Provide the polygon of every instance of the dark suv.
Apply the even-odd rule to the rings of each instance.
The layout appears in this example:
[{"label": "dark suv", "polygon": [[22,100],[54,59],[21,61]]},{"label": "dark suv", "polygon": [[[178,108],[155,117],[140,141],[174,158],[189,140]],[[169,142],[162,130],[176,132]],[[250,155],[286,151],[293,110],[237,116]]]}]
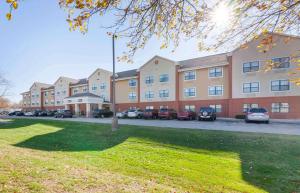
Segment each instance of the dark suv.
[{"label": "dark suv", "polygon": [[55,118],[72,118],[73,116],[72,112],[69,110],[61,110],[63,111],[59,111],[55,114]]},{"label": "dark suv", "polygon": [[199,112],[198,115],[198,119],[199,121],[204,120],[209,120],[213,121],[216,120],[216,113],[214,108],[208,107],[201,107]]},{"label": "dark suv", "polygon": [[98,118],[111,117],[113,116],[113,112],[108,109],[96,109],[98,110],[94,110],[93,113],[93,117]]},{"label": "dark suv", "polygon": [[144,120],[145,119],[149,119],[149,118],[153,119],[157,119],[158,117],[158,110],[156,109],[146,109],[143,113]]},{"label": "dark suv", "polygon": [[158,114],[158,118],[161,119],[176,119],[177,117],[177,112],[173,109],[168,109],[162,108],[164,109],[160,109]]}]

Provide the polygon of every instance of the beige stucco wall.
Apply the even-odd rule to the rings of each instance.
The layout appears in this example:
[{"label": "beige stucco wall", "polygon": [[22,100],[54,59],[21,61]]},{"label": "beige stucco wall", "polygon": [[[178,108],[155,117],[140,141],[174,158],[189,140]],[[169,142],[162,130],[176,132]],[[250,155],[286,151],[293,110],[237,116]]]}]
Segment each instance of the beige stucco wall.
[{"label": "beige stucco wall", "polygon": [[[55,94],[54,89],[51,89],[47,90],[43,90],[42,95],[43,93],[43,105],[46,106],[54,106],[55,102]],[[46,104],[46,101],[48,101],[48,104]],[[47,93],[46,95],[44,94]]]},{"label": "beige stucco wall", "polygon": [[[129,84],[129,80],[132,78],[127,78],[129,79],[121,80],[116,81],[116,103],[134,103],[138,102],[138,95],[139,97],[138,88],[138,80],[136,87],[130,87]],[[135,92],[137,97],[136,98],[135,100],[131,99],[129,99],[129,96],[128,96],[130,92]],[[131,79],[135,79],[137,78],[133,78]]]},{"label": "beige stucco wall", "polygon": [[[98,69],[88,78],[89,84],[89,92],[99,96],[103,96],[107,99],[105,100],[110,100],[110,78],[112,74],[111,72],[102,69]],[[100,89],[100,86],[103,82],[106,86],[106,88],[104,89]],[[94,90],[92,88],[94,84],[97,88],[98,89]]]},{"label": "beige stucco wall", "polygon": [[[69,96],[70,96],[70,91],[69,86],[71,82],[74,83],[77,81],[69,78],[64,77],[60,77],[55,83],[54,85],[55,87],[55,106],[62,106],[63,104],[63,99]],[[57,101],[60,101],[60,104],[57,103]],[[66,91],[65,92],[65,93],[62,92]]]},{"label": "beige stucco wall", "polygon": [[[192,70],[190,71],[196,71],[196,80],[184,80],[184,75],[186,71],[179,72],[179,99],[183,101],[192,100],[199,100],[220,99],[228,99],[229,95],[229,82],[228,65],[225,66],[218,66],[224,68],[223,69],[223,76],[221,77],[210,78],[209,75],[209,69],[211,68],[204,68]],[[221,96],[209,96],[208,90],[209,86],[223,86],[224,90],[223,95]],[[184,94],[184,89],[187,88],[192,88],[195,87],[196,89],[196,96],[194,97],[185,97]]]},{"label": "beige stucco wall", "polygon": [[35,83],[34,83],[30,89],[31,103],[31,107],[41,107],[41,86],[39,84]]},{"label": "beige stucco wall", "polygon": [[[172,61],[159,57],[155,57],[152,59],[140,68],[140,93],[141,97],[140,98],[141,102],[148,102],[169,101],[175,101],[176,97],[176,63]],[[159,95],[159,90],[169,90],[169,97],[167,98],[160,98]],[[169,81],[167,82],[159,82],[160,75],[162,75],[163,74],[168,74],[169,76]],[[154,83],[149,85],[145,83],[145,80],[147,76],[153,76],[154,78]],[[152,99],[146,99],[144,94],[148,91],[153,91],[154,93],[154,98]]]},{"label": "beige stucco wall", "polygon": [[24,108],[32,106],[31,105],[31,96],[30,92],[26,92],[28,93],[23,93],[22,96],[22,107]]},{"label": "beige stucco wall", "polygon": [[[284,96],[293,96],[300,95],[300,88],[293,84],[291,84],[291,88],[289,91],[273,92],[271,90],[271,81],[281,79],[289,79],[288,72],[294,68],[298,67],[295,62],[291,62],[290,69],[274,69],[270,71],[266,72],[263,70],[258,71],[260,72],[243,73],[243,63],[247,62],[256,61],[260,61],[260,69],[265,66],[265,62],[273,58],[283,57],[287,57],[297,53],[297,49],[299,55],[300,45],[300,39],[293,38],[287,43],[284,42],[288,40],[287,37],[282,36],[274,35],[273,40],[276,45],[269,51],[265,53],[259,52],[257,47],[259,43],[260,39],[248,43],[248,48],[244,49],[239,49],[233,52],[232,63],[233,61],[232,82],[232,86],[233,90],[232,95],[233,98],[267,97]],[[260,82],[260,93],[244,94],[243,91],[243,84],[249,82]]]},{"label": "beige stucco wall", "polygon": [[88,87],[90,86],[86,85],[79,85],[77,86],[72,86],[71,89],[71,95],[73,95],[76,93],[73,93],[75,92],[73,91],[77,89],[77,93],[76,94],[83,93],[84,93],[84,89],[87,89],[86,93],[87,91],[88,93],[89,89]]}]

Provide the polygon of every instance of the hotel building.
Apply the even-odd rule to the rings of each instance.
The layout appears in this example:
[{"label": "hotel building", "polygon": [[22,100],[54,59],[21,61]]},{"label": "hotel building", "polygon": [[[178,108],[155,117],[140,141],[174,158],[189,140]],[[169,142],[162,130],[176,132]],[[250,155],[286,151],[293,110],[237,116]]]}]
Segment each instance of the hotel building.
[{"label": "hotel building", "polygon": [[[272,37],[272,45],[277,44],[268,51],[258,51],[264,39],[264,35],[245,44],[243,48],[236,49],[231,52],[180,61],[175,61],[158,56],[153,57],[138,69],[120,72],[116,73],[116,102],[118,111],[134,108],[149,109],[158,109],[164,107],[170,108],[180,111],[187,109],[198,111],[201,106],[210,106],[216,109],[219,117],[232,117],[243,114],[250,107],[263,107],[268,110],[272,118],[300,118],[300,87],[290,82],[289,71],[295,71],[299,67],[297,62],[300,58],[300,38],[281,34],[269,34],[268,38]],[[92,110],[99,108],[109,108],[111,103],[111,72],[102,69],[98,69],[86,79],[76,79],[61,77],[52,85],[35,82],[28,91],[23,93],[23,110],[43,109],[47,110],[60,109],[71,109],[75,114],[89,116]],[[268,71],[264,69],[270,67],[270,63],[275,64]]]}]

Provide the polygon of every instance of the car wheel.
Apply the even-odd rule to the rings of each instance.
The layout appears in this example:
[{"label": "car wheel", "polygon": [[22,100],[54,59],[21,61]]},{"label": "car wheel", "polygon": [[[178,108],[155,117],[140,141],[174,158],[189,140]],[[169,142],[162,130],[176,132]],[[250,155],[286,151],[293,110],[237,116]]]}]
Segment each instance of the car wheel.
[{"label": "car wheel", "polygon": [[267,121],[264,123],[268,124],[271,122]]},{"label": "car wheel", "polygon": [[249,123],[249,120],[245,119],[245,123]]}]

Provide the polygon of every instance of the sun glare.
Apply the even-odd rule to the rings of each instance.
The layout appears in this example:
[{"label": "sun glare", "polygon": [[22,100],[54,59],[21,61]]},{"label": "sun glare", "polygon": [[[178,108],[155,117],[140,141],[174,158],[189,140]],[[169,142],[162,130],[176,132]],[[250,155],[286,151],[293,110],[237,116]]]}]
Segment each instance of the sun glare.
[{"label": "sun glare", "polygon": [[212,13],[212,18],[211,18],[214,23],[218,26],[223,27],[221,26],[225,26],[230,23],[231,15],[231,11],[232,11],[229,6],[228,6],[224,3],[222,3],[215,7],[215,8]]}]

